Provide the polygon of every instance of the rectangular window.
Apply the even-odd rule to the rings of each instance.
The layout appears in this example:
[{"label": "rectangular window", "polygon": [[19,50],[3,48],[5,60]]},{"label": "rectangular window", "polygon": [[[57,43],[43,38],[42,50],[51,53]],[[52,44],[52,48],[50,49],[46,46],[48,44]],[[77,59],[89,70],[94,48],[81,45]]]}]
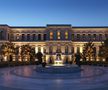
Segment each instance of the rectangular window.
[{"label": "rectangular window", "polygon": [[72,40],[74,40],[74,34],[72,34]]},{"label": "rectangular window", "polygon": [[25,34],[22,34],[22,39],[24,42],[25,38]]},{"label": "rectangular window", "polygon": [[80,34],[77,34],[77,40],[80,40]]},{"label": "rectangular window", "polygon": [[0,31],[0,40],[3,40],[3,31]]},{"label": "rectangular window", "polygon": [[46,40],[46,34],[44,34],[43,39]]},{"label": "rectangular window", "polygon": [[93,34],[93,40],[96,40],[96,34]]},{"label": "rectangular window", "polygon": [[57,32],[57,38],[60,39],[60,32]]},{"label": "rectangular window", "polygon": [[102,34],[99,34],[99,40],[102,40]]},{"label": "rectangular window", "polygon": [[86,40],[86,35],[84,33],[82,36],[83,41],[84,40]]},{"label": "rectangular window", "polygon": [[105,34],[105,39],[108,39],[108,34]]},{"label": "rectangular window", "polygon": [[50,40],[54,39],[53,38],[53,32],[50,32]]},{"label": "rectangular window", "polygon": [[65,32],[65,39],[68,39],[68,32]]}]

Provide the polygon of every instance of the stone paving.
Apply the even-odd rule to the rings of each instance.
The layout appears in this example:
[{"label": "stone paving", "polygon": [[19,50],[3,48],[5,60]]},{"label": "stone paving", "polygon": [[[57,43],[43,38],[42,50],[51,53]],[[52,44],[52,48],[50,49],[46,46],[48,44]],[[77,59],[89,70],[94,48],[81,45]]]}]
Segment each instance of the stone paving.
[{"label": "stone paving", "polygon": [[81,66],[82,71],[80,72],[75,73],[71,74],[50,74],[40,73],[36,72],[36,66],[34,65],[32,66],[23,66],[15,67],[1,68],[0,71],[0,90],[103,90],[108,90],[108,67],[90,66]]}]

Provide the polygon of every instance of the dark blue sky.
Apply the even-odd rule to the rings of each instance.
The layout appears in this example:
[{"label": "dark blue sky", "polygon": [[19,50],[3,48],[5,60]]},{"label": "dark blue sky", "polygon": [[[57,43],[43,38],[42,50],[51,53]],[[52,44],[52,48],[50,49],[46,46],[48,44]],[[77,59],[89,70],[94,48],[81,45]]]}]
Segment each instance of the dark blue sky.
[{"label": "dark blue sky", "polygon": [[27,26],[25,25],[32,26],[44,26],[47,24],[71,24],[74,26],[108,26],[108,0],[0,0],[0,22],[1,24],[5,24],[17,26]]}]

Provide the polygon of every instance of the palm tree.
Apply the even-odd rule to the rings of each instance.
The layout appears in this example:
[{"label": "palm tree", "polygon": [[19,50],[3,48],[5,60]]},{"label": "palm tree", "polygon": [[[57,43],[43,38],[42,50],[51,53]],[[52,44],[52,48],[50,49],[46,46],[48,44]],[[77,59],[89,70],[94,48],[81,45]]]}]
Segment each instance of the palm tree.
[{"label": "palm tree", "polygon": [[93,42],[89,41],[91,42],[89,42],[85,44],[84,45],[83,53],[82,54],[83,58],[87,58],[87,56],[90,61],[91,59],[91,57],[95,57],[96,53],[95,55],[96,51],[95,53],[95,48]]}]

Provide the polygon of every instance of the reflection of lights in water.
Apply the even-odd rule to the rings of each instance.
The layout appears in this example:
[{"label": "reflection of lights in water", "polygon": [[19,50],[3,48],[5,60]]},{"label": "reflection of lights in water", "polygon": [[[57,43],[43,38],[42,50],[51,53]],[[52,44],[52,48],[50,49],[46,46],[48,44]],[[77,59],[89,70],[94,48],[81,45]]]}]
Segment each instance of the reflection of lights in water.
[{"label": "reflection of lights in water", "polygon": [[11,85],[13,83],[12,79],[13,79],[10,73],[7,71],[8,72],[4,74],[3,78],[4,82],[2,82],[6,85]]},{"label": "reflection of lights in water", "polygon": [[95,75],[95,72],[98,72],[96,71],[91,67],[87,66],[89,67],[84,68],[86,67],[81,68],[85,70],[81,71],[81,77],[90,77],[88,78],[87,78],[81,81],[83,83],[84,82],[88,82],[95,79],[93,78],[95,77],[91,77]]},{"label": "reflection of lights in water", "polygon": [[63,80],[59,79],[55,80],[57,82],[55,83],[59,83],[58,84],[63,82]]},{"label": "reflection of lights in water", "polygon": [[32,72],[30,68],[27,67],[23,69],[23,74],[26,76],[31,76]]}]

